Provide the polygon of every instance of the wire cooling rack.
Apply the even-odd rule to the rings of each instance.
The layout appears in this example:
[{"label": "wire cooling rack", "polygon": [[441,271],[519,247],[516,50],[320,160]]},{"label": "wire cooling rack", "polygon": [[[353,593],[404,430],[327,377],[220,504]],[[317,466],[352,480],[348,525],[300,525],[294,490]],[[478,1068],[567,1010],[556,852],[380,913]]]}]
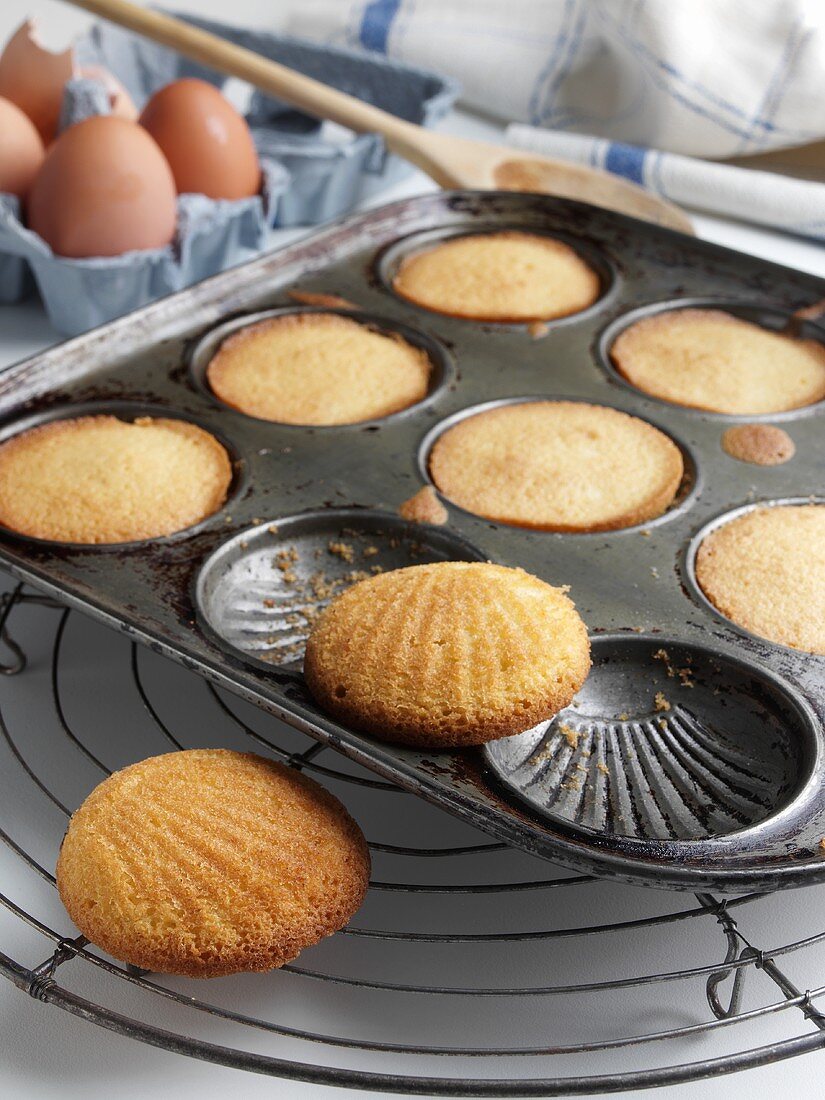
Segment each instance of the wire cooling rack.
[{"label": "wire cooling rack", "polygon": [[[726,898],[643,889],[576,875],[496,843],[291,729],[117,634],[19,586],[0,596],[3,678],[0,684],[0,882],[0,971],[26,994],[142,1042],[223,1065],[298,1080],[379,1091],[462,1096],[570,1095],[638,1089],[734,1072],[825,1046],[822,889]],[[196,982],[139,972],[104,956],[71,928],[54,889],[53,867],[68,816],[97,781],[114,769],[157,752],[212,745],[253,750],[306,770],[341,797],[368,833],[375,871],[367,901],[350,927],[277,972]]]}]

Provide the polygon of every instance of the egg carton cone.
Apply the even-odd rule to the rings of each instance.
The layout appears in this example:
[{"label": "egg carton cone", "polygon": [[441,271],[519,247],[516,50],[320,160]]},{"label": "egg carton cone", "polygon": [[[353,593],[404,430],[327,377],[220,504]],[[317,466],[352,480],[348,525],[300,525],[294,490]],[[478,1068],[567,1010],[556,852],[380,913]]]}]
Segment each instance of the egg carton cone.
[{"label": "egg carton cone", "polygon": [[[21,256],[12,253],[4,254],[2,244],[0,244],[0,304],[12,304],[24,299],[33,288],[33,282],[29,266]],[[6,222],[19,222],[20,212],[19,201],[16,196],[0,193],[0,226]],[[0,241],[2,241],[2,232],[0,228]]]}]

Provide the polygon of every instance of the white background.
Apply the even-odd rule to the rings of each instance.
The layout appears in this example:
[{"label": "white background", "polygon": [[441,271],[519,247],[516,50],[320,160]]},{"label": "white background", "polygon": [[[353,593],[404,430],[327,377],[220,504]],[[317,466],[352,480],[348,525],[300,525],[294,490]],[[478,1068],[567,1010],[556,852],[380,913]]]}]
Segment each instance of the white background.
[{"label": "white background", "polygon": [[[331,1098],[353,1094],[342,1090],[300,1085],[207,1065],[147,1047],[103,1031],[55,1009],[36,1003],[4,982],[0,986],[0,1096],[84,1100],[159,1096],[211,1100],[233,1093],[245,1097]],[[645,1093],[660,1100],[696,1100],[700,1098],[811,1097],[822,1095],[823,1056],[816,1054],[728,1078]],[[825,257],[821,246],[709,218],[696,218],[698,231],[711,239],[825,276]],[[53,343],[57,337],[50,329],[37,302],[17,307],[0,307],[0,365],[17,360]],[[0,7],[0,42],[28,14],[38,15],[49,44],[60,45],[68,32],[83,25],[85,17],[56,2],[4,0]],[[793,924],[800,905],[817,906],[821,915],[823,895],[817,890],[788,896],[772,908],[773,936],[766,930],[766,942],[781,942],[784,923]],[[239,22],[273,26],[275,4],[259,0],[232,0],[232,18]],[[498,136],[495,126],[461,115],[448,122],[445,127],[459,133]],[[217,0],[177,0],[174,6],[221,18],[227,17],[227,5]],[[428,180],[418,174],[386,198],[418,193],[432,187]],[[5,702],[21,691],[21,683],[0,684]],[[2,881],[2,890],[14,896],[15,882]],[[90,647],[101,646],[98,635],[90,633]],[[583,1055],[581,1073],[594,1072]],[[685,1048],[685,1061],[697,1056],[695,1050]],[[755,1035],[754,1044],[766,1040]]]}]

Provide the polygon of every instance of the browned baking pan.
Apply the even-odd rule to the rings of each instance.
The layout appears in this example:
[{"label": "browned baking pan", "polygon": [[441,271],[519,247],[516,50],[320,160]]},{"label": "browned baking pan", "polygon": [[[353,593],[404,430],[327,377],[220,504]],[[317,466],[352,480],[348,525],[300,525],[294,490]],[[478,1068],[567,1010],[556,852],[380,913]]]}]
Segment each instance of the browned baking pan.
[{"label": "browned baking pan", "polygon": [[[236,692],[375,771],[514,845],[581,870],[664,886],[732,891],[774,888],[825,879],[825,741],[823,734],[825,659],[759,640],[725,620],[705,601],[694,580],[696,543],[711,525],[757,503],[809,499],[821,489],[825,449],[822,404],[762,419],[783,423],[797,446],[796,458],[783,466],[757,467],[734,461],[721,450],[720,435],[736,418],[682,408],[646,397],[621,380],[609,363],[609,344],[628,319],[670,303],[716,305],[779,329],[795,310],[825,297],[823,280],[581,204],[519,193],[444,193],[406,200],[350,218],[13,367],[0,376],[1,438],[44,420],[92,410],[130,416],[155,411],[190,419],[221,437],[235,460],[235,479],[226,507],[198,527],[170,538],[102,548],[57,545],[0,531],[0,559],[11,572]],[[591,633],[595,666],[576,703],[554,722],[480,750],[429,754],[386,744],[341,727],[318,710],[304,688],[299,666],[306,611],[369,569],[451,558],[493,560],[522,567],[555,584],[567,583]],[[596,401],[645,418],[673,437],[685,456],[686,477],[672,509],[646,526],[599,534],[552,534],[491,523],[450,506],[446,527],[413,526],[399,519],[396,508],[426,481],[428,448],[444,427],[482,405],[537,396]],[[349,299],[371,325],[400,333],[426,350],[434,364],[430,394],[419,404],[380,421],[316,429],[274,424],[242,415],[216,401],[204,383],[204,365],[224,334],[263,312],[298,309],[287,293],[295,288]],[[481,324],[430,313],[395,296],[391,274],[403,255],[443,235],[520,227],[562,237],[594,264],[602,279],[602,298],[584,313],[549,323],[544,338],[534,339],[527,326]],[[809,321],[802,332],[825,340],[825,331]],[[655,709],[656,694],[665,694],[671,709]]]}]

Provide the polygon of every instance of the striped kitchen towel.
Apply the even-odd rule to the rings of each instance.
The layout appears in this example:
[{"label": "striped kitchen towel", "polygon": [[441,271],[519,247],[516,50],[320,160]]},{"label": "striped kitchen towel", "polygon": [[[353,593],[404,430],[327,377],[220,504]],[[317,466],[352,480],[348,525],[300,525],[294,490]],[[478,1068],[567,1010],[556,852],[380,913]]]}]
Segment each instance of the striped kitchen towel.
[{"label": "striped kitchen towel", "polygon": [[342,42],[421,64],[459,79],[467,103],[505,121],[583,133],[671,152],[719,158],[800,145],[825,137],[825,0],[302,0],[280,0],[277,19],[291,31],[318,39]]},{"label": "striped kitchen towel", "polygon": [[507,131],[507,140],[520,149],[604,169],[640,184],[674,203],[776,228],[805,237],[825,239],[825,183],[811,182],[760,171],[709,162],[690,157],[582,135],[561,133],[520,125],[511,125]]}]

